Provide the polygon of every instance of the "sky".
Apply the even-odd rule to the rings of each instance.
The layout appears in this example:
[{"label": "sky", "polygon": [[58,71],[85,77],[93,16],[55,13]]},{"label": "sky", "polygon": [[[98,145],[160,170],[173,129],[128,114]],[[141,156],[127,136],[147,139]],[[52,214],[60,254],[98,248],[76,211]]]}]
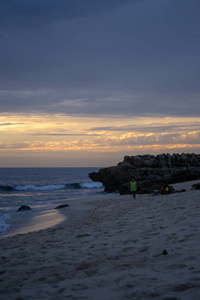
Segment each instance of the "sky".
[{"label": "sky", "polygon": [[1,0],[0,6],[0,167],[103,167],[115,165],[127,155],[133,155],[171,153],[200,153],[200,80],[200,0],[16,0]]}]

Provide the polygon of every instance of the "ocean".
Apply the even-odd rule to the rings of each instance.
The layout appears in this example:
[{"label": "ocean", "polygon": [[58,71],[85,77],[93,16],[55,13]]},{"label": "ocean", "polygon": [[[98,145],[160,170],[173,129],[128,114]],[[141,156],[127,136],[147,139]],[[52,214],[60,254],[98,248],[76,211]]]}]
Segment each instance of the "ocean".
[{"label": "ocean", "polygon": [[[99,170],[99,168],[0,168],[0,235],[3,235],[13,228],[17,226],[17,218],[22,213],[17,211],[21,205],[26,205],[31,207],[31,211],[42,213],[44,219],[44,212],[50,211],[50,208],[57,203],[64,204],[66,199],[72,201],[76,198],[84,198],[102,194],[104,192],[104,188],[100,182],[93,182],[88,175],[91,172],[95,172]],[[30,215],[30,211],[27,211],[22,214]]]}]

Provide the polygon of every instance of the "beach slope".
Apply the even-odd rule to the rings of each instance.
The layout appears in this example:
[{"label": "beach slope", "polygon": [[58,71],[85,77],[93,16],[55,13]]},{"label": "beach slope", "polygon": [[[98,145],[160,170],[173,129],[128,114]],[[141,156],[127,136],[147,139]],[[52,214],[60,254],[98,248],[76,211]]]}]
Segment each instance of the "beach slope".
[{"label": "beach slope", "polygon": [[71,215],[68,219],[59,225],[45,230],[12,236],[0,239],[1,258],[0,271],[0,288],[1,300],[28,299],[64,299],[113,300],[136,299],[191,299],[198,299],[200,294],[200,191],[189,189],[196,181],[172,185],[178,190],[185,188],[186,192],[162,196],[142,195],[136,195],[136,200],[130,195],[121,196],[114,194],[86,200],[79,200],[71,201],[69,208],[62,208],[63,212]]}]

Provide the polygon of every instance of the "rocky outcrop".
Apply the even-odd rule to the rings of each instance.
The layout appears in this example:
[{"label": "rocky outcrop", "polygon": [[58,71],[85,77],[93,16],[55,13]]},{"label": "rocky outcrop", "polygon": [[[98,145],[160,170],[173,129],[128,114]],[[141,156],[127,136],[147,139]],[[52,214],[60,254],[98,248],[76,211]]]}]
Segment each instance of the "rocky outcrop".
[{"label": "rocky outcrop", "polygon": [[148,192],[151,190],[159,188],[163,181],[165,181],[169,184],[193,180],[200,179],[200,154],[183,154],[161,154],[156,156],[152,155],[125,156],[124,161],[119,163],[115,166],[113,166],[101,169],[97,172],[90,173],[89,176],[93,181],[97,181],[103,183],[106,192],[119,192],[125,185],[124,192],[127,190],[127,183],[130,182],[130,177],[135,176],[140,188],[140,191],[144,190],[144,191]]}]

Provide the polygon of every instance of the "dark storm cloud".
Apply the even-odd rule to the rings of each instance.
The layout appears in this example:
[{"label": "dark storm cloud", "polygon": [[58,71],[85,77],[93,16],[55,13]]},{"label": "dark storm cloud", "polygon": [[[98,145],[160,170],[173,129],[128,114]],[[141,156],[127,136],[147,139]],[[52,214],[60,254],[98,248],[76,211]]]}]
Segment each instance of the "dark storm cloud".
[{"label": "dark storm cloud", "polygon": [[89,0],[35,0],[30,1],[24,0],[2,0],[0,4],[0,22],[1,26],[9,27],[14,26],[18,26],[24,29],[31,28],[38,29],[38,28],[47,24],[55,22],[59,20],[75,18],[88,16],[92,14],[97,14],[109,11],[121,5],[131,2],[136,2],[140,0],[101,0],[99,1]]},{"label": "dark storm cloud", "polygon": [[159,132],[166,133],[173,133],[173,137],[175,132],[183,132],[189,131],[187,132],[194,131],[199,131],[200,129],[200,122],[191,123],[187,122],[183,123],[179,122],[178,124],[173,124],[173,123],[169,125],[168,124],[164,125],[162,125],[158,123],[152,123],[147,126],[138,125],[136,124],[121,126],[112,126],[98,127],[94,127],[89,129],[92,133],[92,131],[96,132],[101,131],[120,132],[124,132],[145,133],[161,133]]},{"label": "dark storm cloud", "polygon": [[84,133],[86,134],[82,133],[79,133],[75,134],[77,133],[65,134],[51,133],[47,133],[43,132],[45,133],[38,133],[32,134],[30,135],[45,136],[89,136],[87,137],[96,136],[100,136],[100,134],[90,134]]},{"label": "dark storm cloud", "polygon": [[72,114],[147,115],[198,116],[200,107],[199,101],[200,53],[199,26],[200,0],[170,0],[102,1],[82,0],[72,1],[51,1],[41,0],[29,1],[5,0],[0,2],[0,38],[1,42],[0,55],[0,80],[1,84],[0,101],[0,112],[38,112]]},{"label": "dark storm cloud", "polygon": [[0,126],[12,126],[17,125],[21,125],[24,123],[0,123]]}]

